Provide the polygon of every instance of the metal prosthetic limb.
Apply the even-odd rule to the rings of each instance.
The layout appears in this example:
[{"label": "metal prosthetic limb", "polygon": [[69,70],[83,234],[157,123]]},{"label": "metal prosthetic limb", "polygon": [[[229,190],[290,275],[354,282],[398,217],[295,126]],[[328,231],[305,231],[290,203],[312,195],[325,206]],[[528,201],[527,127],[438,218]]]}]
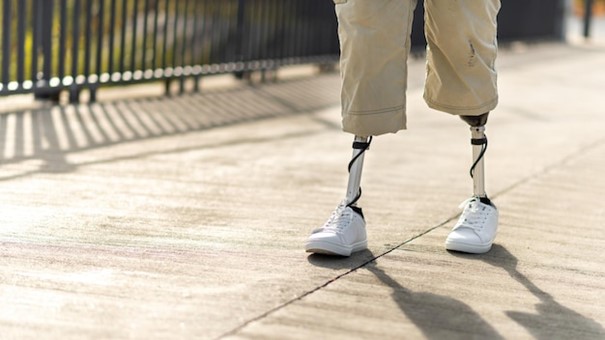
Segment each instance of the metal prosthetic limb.
[{"label": "metal prosthetic limb", "polygon": [[473,180],[473,195],[477,197],[487,197],[485,190],[484,161],[484,155],[487,148],[487,139],[484,133],[485,129],[484,125],[479,127],[471,127],[471,142],[473,151],[472,151],[474,163],[473,164],[470,171],[470,175]]},{"label": "metal prosthetic limb", "polygon": [[353,153],[352,158],[348,166],[349,173],[349,177],[346,198],[347,206],[354,207],[361,196],[361,189],[360,184],[365,151],[369,148],[372,138],[373,137],[355,136],[353,144]]},{"label": "metal prosthetic limb", "polygon": [[470,175],[473,180],[473,196],[482,198],[489,202],[485,189],[484,162],[484,156],[487,149],[488,142],[485,133],[485,126],[486,125],[489,112],[479,116],[461,116],[461,119],[468,123],[470,125],[472,150],[473,158],[473,163],[470,169]]}]

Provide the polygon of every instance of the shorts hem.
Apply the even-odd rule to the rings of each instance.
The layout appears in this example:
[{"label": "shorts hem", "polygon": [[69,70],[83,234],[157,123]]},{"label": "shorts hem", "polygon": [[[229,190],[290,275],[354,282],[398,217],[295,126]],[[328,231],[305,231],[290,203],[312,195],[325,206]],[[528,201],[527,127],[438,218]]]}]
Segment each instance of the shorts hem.
[{"label": "shorts hem", "polygon": [[358,112],[353,112],[346,114],[343,113],[342,125],[343,131],[354,134],[357,136],[376,136],[389,133],[394,133],[407,128],[406,123],[406,116],[404,108],[403,107],[387,110],[389,111],[381,110],[373,111],[371,112],[367,111],[361,114]]},{"label": "shorts hem", "polygon": [[454,115],[462,115],[475,116],[483,114],[491,111],[497,107],[498,101],[498,97],[478,106],[468,106],[464,107],[447,105],[441,104],[434,101],[430,99],[426,96],[423,97],[428,106],[432,109],[448,113]]}]

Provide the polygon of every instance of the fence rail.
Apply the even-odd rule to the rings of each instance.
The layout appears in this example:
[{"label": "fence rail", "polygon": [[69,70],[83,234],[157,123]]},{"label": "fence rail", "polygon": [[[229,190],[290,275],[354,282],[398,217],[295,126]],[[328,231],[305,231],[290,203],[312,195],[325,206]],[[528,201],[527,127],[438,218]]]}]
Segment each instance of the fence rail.
[{"label": "fence rail", "polygon": [[332,1],[322,0],[45,0],[0,0],[0,16],[2,31],[0,43],[0,95],[19,93],[34,93],[39,97],[56,97],[62,91],[69,91],[71,100],[76,101],[82,88],[91,90],[92,101],[99,86],[150,81],[192,78],[197,79],[203,75],[270,69],[281,65],[314,62],[320,63],[337,60],[338,47]]}]

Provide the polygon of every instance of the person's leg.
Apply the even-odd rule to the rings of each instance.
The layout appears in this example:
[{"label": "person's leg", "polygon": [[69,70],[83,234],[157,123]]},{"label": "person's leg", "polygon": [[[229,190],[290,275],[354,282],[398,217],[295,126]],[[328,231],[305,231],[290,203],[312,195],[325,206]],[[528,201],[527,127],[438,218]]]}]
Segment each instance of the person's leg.
[{"label": "person's leg", "polygon": [[339,33],[341,53],[342,94],[341,98],[343,131],[355,134],[353,145],[353,157],[349,165],[349,180],[346,197],[323,226],[315,230],[308,239],[304,249],[309,252],[347,256],[353,252],[365,249],[368,245],[363,214],[357,202],[361,194],[360,184],[364,155],[369,146],[371,137],[387,133],[394,133],[406,127],[405,114],[407,74],[407,59],[410,47],[410,32],[416,0],[334,0],[339,24]]},{"label": "person's leg", "polygon": [[496,106],[498,99],[495,64],[497,52],[496,30],[497,26],[496,18],[500,7],[500,0],[461,0],[455,1],[425,0],[425,32],[428,44],[427,53],[427,72],[424,98],[430,108],[456,115],[465,116],[477,116],[493,110]]},{"label": "person's leg", "polygon": [[496,33],[497,23],[496,19],[500,6],[500,0],[486,0],[482,1],[466,0],[453,1],[425,0],[426,35],[428,44],[427,53],[427,79],[424,97],[429,107],[458,116],[470,126],[473,158],[470,174],[473,179],[473,196],[461,205],[464,209],[460,218],[446,240],[446,249],[474,253],[483,253],[489,251],[495,238],[498,220],[498,211],[485,193],[483,162],[487,145],[487,139],[484,133],[489,112],[495,108],[498,100],[495,64],[497,49]]},{"label": "person's leg", "polygon": [[341,55],[340,65],[342,78],[342,100],[343,130],[358,136],[367,136],[394,133],[407,127],[405,114],[407,77],[407,59],[410,46],[410,32],[416,0],[382,0],[378,1],[356,0],[336,0],[336,12],[338,20]]}]

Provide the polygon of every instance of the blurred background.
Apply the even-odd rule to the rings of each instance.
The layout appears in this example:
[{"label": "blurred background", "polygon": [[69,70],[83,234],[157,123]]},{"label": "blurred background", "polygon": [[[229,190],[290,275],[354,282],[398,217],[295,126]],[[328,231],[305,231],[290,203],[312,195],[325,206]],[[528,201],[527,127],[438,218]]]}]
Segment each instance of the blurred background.
[{"label": "blurred background", "polygon": [[[149,82],[164,82],[167,94],[176,81],[177,92],[199,91],[200,78],[216,74],[232,74],[239,79],[249,77],[252,72],[261,72],[262,76],[281,67],[296,64],[314,64],[332,70],[338,57],[337,25],[331,0],[70,0],[0,0],[0,96],[19,94],[32,94],[38,99],[80,101],[82,91],[87,93],[87,100],[96,101],[97,90],[103,87]],[[499,19],[499,39],[502,44],[513,42],[564,41],[585,40],[595,42],[605,39],[605,0],[506,0],[503,4]],[[415,52],[422,54],[424,43],[421,3],[416,12],[412,37]]]}]

